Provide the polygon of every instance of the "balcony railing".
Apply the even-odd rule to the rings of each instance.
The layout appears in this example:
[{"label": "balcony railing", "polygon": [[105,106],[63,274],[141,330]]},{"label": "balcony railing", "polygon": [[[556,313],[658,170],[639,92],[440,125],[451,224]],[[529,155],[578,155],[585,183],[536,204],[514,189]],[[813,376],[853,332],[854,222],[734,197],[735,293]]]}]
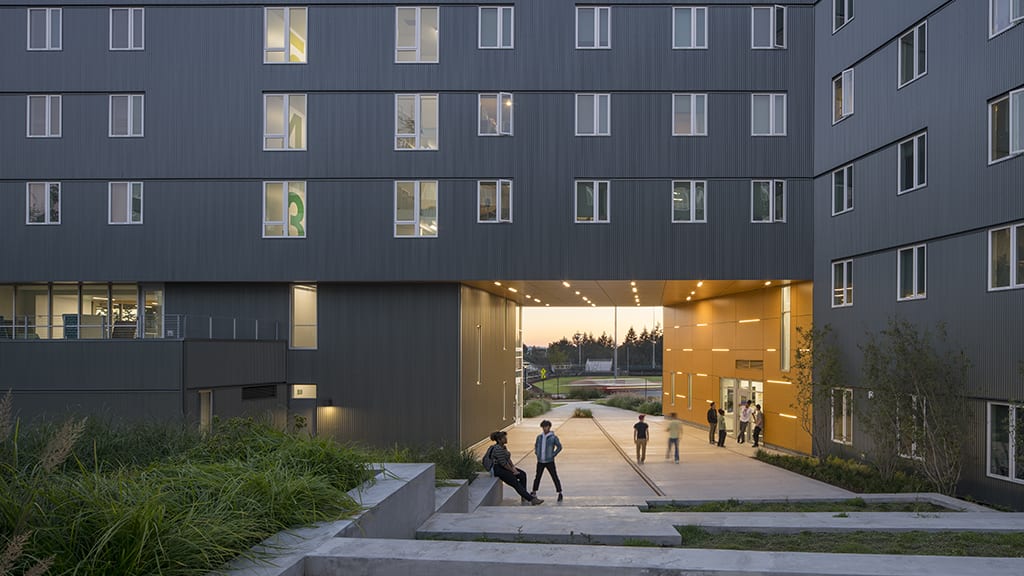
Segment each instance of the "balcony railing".
[{"label": "balcony railing", "polygon": [[160,316],[151,316],[133,321],[110,321],[107,317],[71,314],[20,316],[6,320],[0,315],[0,341],[21,340],[96,340],[119,339],[214,340],[279,340],[283,338],[279,321],[198,315],[171,314]]}]

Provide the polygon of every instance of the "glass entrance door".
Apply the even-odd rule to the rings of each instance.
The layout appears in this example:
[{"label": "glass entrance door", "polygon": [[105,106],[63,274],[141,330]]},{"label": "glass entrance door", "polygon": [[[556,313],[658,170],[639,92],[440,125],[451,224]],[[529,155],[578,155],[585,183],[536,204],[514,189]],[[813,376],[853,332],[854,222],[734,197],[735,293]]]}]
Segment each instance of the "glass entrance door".
[{"label": "glass entrance door", "polygon": [[762,403],[763,389],[763,382],[730,378],[720,378],[720,407],[725,410],[724,420],[720,417],[720,425],[724,421],[728,435],[732,436],[738,427],[739,413],[743,403],[749,400],[752,405]]}]

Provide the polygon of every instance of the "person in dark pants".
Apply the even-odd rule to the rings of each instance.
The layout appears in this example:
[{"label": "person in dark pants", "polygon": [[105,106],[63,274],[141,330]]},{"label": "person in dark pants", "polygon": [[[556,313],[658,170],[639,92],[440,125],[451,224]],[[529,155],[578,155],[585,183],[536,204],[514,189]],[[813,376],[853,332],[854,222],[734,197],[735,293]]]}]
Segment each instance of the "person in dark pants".
[{"label": "person in dark pants", "polygon": [[634,440],[636,448],[636,459],[638,464],[642,464],[645,462],[646,454],[646,448],[648,440],[648,433],[649,425],[644,420],[644,415],[640,414],[638,417],[638,422],[634,424]]},{"label": "person in dark pants", "polygon": [[725,410],[720,408],[718,411],[718,418],[719,422],[718,431],[718,440],[717,447],[725,447],[726,430],[725,421]]},{"label": "person in dark pants", "polygon": [[540,425],[543,432],[536,437],[534,450],[537,458],[536,472],[531,495],[535,497],[540,484],[541,478],[545,469],[548,471],[554,483],[557,493],[557,501],[561,502],[563,499],[562,488],[556,468],[554,459],[562,450],[562,446],[558,437],[551,430],[551,421],[543,420]]},{"label": "person in dark pants", "polygon": [[710,402],[709,409],[707,413],[707,420],[709,427],[709,444],[715,444],[716,429],[718,421],[718,416],[715,407],[715,402]]},{"label": "person in dark pants", "polygon": [[542,499],[534,497],[526,490],[527,474],[522,470],[517,468],[512,464],[510,452],[505,446],[508,440],[506,431],[496,431],[491,433],[490,438],[495,444],[491,449],[493,461],[492,470],[497,477],[510,486],[514,488],[521,497],[523,502],[528,502],[532,505],[537,505],[543,503]]},{"label": "person in dark pants", "polygon": [[752,447],[759,447],[760,437],[763,430],[764,422],[764,416],[760,404],[757,404],[753,416],[753,422],[754,426],[753,433],[753,442]]}]

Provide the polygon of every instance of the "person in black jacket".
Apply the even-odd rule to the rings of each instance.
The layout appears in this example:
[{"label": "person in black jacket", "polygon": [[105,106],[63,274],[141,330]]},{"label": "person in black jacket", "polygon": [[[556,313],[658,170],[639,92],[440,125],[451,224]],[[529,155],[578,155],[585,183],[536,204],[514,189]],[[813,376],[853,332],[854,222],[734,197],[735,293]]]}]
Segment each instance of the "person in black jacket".
[{"label": "person in black jacket", "polygon": [[715,436],[718,420],[718,416],[715,407],[715,402],[711,401],[709,407],[707,414],[707,421],[709,425],[709,444],[715,444]]}]

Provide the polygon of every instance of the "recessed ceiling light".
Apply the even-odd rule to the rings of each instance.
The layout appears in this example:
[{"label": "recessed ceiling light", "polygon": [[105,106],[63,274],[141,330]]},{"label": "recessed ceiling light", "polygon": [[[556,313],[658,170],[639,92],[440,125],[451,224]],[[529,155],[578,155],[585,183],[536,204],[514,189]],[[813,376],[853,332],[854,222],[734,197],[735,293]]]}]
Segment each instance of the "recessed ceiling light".
[{"label": "recessed ceiling light", "polygon": [[765,281],[764,285],[767,286],[771,285],[772,282],[769,280],[770,281]]},{"label": "recessed ceiling light", "polygon": [[503,285],[500,283],[502,282],[497,281],[494,281],[494,285],[499,286]]},{"label": "recessed ceiling light", "polygon": [[576,290],[578,291],[575,291],[576,296],[577,295],[580,295],[580,291]]},{"label": "recessed ceiling light", "polygon": [[541,300],[537,298],[534,298],[535,302],[537,303],[541,303]]},{"label": "recessed ceiling light", "polygon": [[639,290],[635,287],[633,287],[632,290],[633,293],[635,293]]},{"label": "recessed ceiling light", "polygon": [[630,284],[632,286],[636,286],[636,282],[635,281],[631,281]]},{"label": "recessed ceiling light", "polygon": [[690,295],[691,293],[691,295],[695,295],[695,291],[691,291]]},{"label": "recessed ceiling light", "polygon": [[518,292],[518,290],[517,289],[513,287],[509,287],[508,290],[514,293]]},{"label": "recessed ceiling light", "polygon": [[687,301],[691,301],[692,299],[691,295],[690,297],[689,295],[686,299]]},{"label": "recessed ceiling light", "polygon": [[567,288],[571,286],[567,281],[564,281],[562,282],[563,286],[567,287]]},{"label": "recessed ceiling light", "polygon": [[703,285],[703,281],[698,281],[697,286],[698,287],[702,287]]}]

